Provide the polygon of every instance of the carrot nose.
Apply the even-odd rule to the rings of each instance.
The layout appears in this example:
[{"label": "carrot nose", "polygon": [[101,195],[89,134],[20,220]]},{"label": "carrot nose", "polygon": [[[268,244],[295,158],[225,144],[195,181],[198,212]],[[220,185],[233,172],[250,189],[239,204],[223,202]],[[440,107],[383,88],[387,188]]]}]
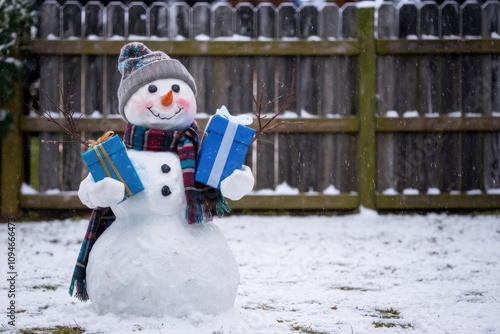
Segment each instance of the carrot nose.
[{"label": "carrot nose", "polygon": [[163,95],[161,99],[161,103],[165,106],[170,106],[172,103],[173,97],[173,93],[171,89],[167,94]]}]

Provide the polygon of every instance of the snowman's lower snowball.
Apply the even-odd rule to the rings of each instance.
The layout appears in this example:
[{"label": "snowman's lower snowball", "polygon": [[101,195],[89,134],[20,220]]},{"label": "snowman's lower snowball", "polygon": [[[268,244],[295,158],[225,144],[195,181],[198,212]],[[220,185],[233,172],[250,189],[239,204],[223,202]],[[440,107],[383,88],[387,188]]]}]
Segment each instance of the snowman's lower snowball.
[{"label": "snowman's lower snowball", "polygon": [[[196,312],[207,314],[218,314],[230,308],[234,305],[239,279],[238,266],[225,238],[218,228],[212,222],[188,225],[184,218],[186,205],[183,188],[182,174],[178,157],[173,153],[142,152],[131,150],[129,155],[145,187],[144,191],[115,206],[111,206],[117,218],[112,225],[99,237],[91,251],[87,268],[87,289],[93,305],[100,314],[105,313],[184,317]],[[157,184],[167,184],[173,194],[164,197]],[[162,173],[160,166],[167,164],[172,168],[168,174]]]}]

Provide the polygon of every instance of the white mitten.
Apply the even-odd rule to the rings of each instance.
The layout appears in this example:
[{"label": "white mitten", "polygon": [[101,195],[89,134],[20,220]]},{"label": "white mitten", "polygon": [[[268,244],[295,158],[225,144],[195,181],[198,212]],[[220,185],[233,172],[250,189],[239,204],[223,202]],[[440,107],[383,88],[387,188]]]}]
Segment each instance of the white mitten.
[{"label": "white mitten", "polygon": [[81,183],[78,191],[78,195],[82,203],[92,209],[98,207],[108,207],[116,204],[123,200],[124,196],[124,189],[125,187],[123,183],[114,179],[107,177],[100,181],[96,182],[95,183],[90,173]]},{"label": "white mitten", "polygon": [[239,169],[236,170],[230,175],[222,181],[220,189],[223,196],[232,200],[238,200],[252,191],[254,184],[254,178],[251,169],[247,166],[243,165],[241,170]]}]

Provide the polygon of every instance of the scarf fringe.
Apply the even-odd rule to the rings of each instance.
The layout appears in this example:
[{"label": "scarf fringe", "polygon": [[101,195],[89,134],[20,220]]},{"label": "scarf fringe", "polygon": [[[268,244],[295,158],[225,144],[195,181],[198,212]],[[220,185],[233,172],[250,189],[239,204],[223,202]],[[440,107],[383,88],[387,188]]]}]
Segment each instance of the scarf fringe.
[{"label": "scarf fringe", "polygon": [[82,278],[77,278],[73,277],[69,290],[70,297],[71,296],[73,296],[73,293],[76,286],[76,291],[74,295],[77,298],[81,301],[84,302],[88,300],[89,300],[89,296],[87,292],[86,285],[86,280]]},{"label": "scarf fringe", "polygon": [[73,296],[76,287],[75,297],[82,301],[87,301],[89,298],[86,287],[86,266],[88,262],[88,257],[91,249],[96,239],[114,222],[115,218],[114,214],[110,208],[95,208],[92,212],[86,234],[81,246],[74,269],[69,289],[70,296]]},{"label": "scarf fringe", "polygon": [[218,189],[206,189],[202,191],[192,190],[186,190],[187,207],[186,212],[186,219],[189,224],[200,223],[207,221],[212,221],[215,214],[218,218],[223,217],[225,212],[230,212],[230,207]]}]

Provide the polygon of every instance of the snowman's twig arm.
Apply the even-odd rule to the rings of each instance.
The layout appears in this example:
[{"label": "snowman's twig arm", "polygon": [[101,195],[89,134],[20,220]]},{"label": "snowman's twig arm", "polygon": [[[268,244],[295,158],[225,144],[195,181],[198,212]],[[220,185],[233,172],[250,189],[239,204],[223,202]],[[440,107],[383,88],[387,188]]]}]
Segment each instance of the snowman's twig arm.
[{"label": "snowman's twig arm", "polygon": [[262,134],[269,132],[278,127],[286,124],[289,122],[284,121],[269,127],[271,122],[273,121],[286,110],[286,107],[294,93],[295,81],[295,71],[293,69],[291,86],[285,97],[284,103],[283,103],[278,111],[264,124],[262,124],[262,120],[267,117],[262,115],[263,110],[267,108],[269,105],[273,105],[273,104],[284,96],[280,96],[273,100],[268,102],[264,108],[262,105],[262,100],[263,96],[264,84],[261,85],[260,98],[258,102],[254,95],[252,96],[257,108],[256,114],[258,122],[258,128],[253,138],[252,143],[258,139]]},{"label": "snowman's twig arm", "polygon": [[60,127],[70,136],[87,147],[89,146],[87,142],[81,138],[80,133],[77,128],[77,124],[82,116],[81,114],[75,121],[73,106],[73,100],[74,94],[69,95],[67,99],[66,103],[64,103],[62,108],[54,101],[44,92],[42,92],[49,101],[56,109],[60,113],[63,115],[68,125],[69,126],[64,125],[53,117],[51,112],[47,110],[35,110],[39,115],[43,117],[49,122],[57,124]]}]

